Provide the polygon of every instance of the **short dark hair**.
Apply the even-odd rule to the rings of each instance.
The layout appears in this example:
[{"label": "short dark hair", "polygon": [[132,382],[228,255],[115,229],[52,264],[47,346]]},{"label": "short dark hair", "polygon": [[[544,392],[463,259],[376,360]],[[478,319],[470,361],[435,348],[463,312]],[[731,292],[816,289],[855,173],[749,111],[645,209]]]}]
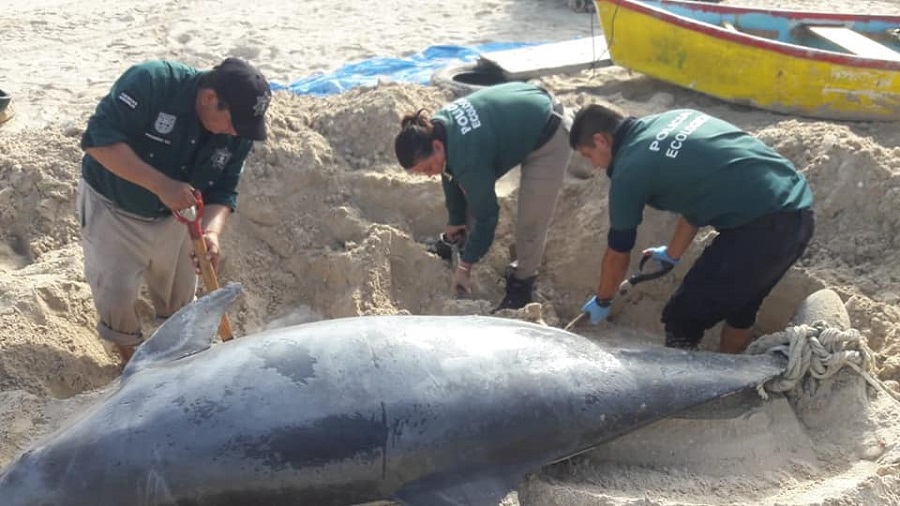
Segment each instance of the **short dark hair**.
[{"label": "short dark hair", "polygon": [[413,114],[406,114],[401,120],[401,129],[395,138],[395,154],[400,164],[404,169],[409,170],[419,161],[431,155],[433,151],[432,142],[435,138],[435,132],[434,125],[425,109],[420,109]]},{"label": "short dark hair", "polygon": [[598,133],[612,134],[616,128],[626,116],[624,112],[611,104],[600,104],[594,103],[582,107],[575,115],[569,137],[569,144],[572,149],[577,149],[582,146],[594,146],[593,136]]}]

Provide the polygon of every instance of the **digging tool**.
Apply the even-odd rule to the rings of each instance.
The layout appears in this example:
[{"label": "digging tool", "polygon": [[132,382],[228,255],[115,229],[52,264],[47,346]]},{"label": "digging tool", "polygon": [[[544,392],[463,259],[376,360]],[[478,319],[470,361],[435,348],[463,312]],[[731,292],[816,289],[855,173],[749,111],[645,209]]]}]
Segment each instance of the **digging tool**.
[{"label": "digging tool", "polygon": [[665,264],[660,268],[654,271],[644,273],[643,269],[646,263],[651,257],[651,255],[644,255],[639,264],[639,268],[638,272],[634,274],[621,283],[618,290],[619,295],[624,295],[634,286],[640,283],[662,277],[673,269],[674,264]]},{"label": "digging tool", "polygon": [[[192,207],[174,213],[176,218],[187,225],[193,246],[193,250],[200,267],[202,279],[207,292],[211,292],[219,288],[218,282],[215,270],[207,256],[208,250],[202,233],[201,226],[203,211],[203,205],[202,196],[199,191],[195,191],[196,205]],[[233,331],[227,314],[223,314],[219,327],[219,335],[224,342],[233,339]]]},{"label": "digging tool", "polygon": [[[438,239],[437,250],[439,255],[443,257],[449,248],[449,259],[451,272],[455,272],[461,261],[461,250],[465,243],[466,237],[464,230],[460,234],[455,241],[451,241],[443,232]],[[456,299],[462,299],[467,298],[468,294],[464,288],[460,286],[456,286],[454,291]]]},{"label": "digging tool", "polygon": [[[451,271],[454,272],[458,268],[460,261],[460,249],[459,242],[454,242],[456,243],[451,243]],[[461,286],[456,285],[455,290],[455,295],[457,299],[462,299],[467,298],[468,294],[465,289]]]},{"label": "digging tool", "polygon": [[565,331],[569,331],[577,325],[587,314],[588,313],[582,312],[569,322],[564,328]]},{"label": "digging tool", "polygon": [[[638,272],[633,274],[621,283],[618,289],[619,295],[625,295],[631,288],[640,283],[651,280],[660,278],[672,270],[674,266],[673,264],[666,264],[659,269],[649,272],[642,272],[646,263],[651,257],[650,255],[644,255],[639,264]],[[563,329],[569,331],[577,325],[588,313],[582,312],[570,321]]]}]

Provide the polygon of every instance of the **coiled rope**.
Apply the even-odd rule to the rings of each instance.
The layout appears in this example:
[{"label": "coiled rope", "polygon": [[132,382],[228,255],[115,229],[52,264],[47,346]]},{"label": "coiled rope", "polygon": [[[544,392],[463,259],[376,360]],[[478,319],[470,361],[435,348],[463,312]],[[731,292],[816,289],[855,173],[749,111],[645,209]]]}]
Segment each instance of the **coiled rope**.
[{"label": "coiled rope", "polygon": [[780,353],[788,358],[788,364],[783,374],[756,388],[764,399],[769,397],[766,391],[777,393],[795,390],[806,376],[819,380],[829,378],[845,367],[849,367],[862,377],[873,387],[900,402],[900,397],[882,384],[874,375],[874,357],[863,336],[855,329],[842,330],[830,327],[823,321],[817,321],[810,325],[801,325],[789,327],[783,331],[762,336],[749,345],[745,353],[750,354]]}]

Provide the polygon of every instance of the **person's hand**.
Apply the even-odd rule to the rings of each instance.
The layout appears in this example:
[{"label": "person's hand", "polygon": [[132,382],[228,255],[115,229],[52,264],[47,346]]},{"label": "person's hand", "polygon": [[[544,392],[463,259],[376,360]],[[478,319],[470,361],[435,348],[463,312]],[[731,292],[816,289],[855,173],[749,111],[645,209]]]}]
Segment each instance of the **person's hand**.
[{"label": "person's hand", "polygon": [[448,225],[445,230],[445,235],[448,241],[452,243],[457,243],[464,238],[466,231],[466,225]]},{"label": "person's hand", "polygon": [[177,212],[194,206],[197,202],[195,194],[195,189],[189,184],[185,182],[175,180],[170,178],[166,178],[165,182],[157,189],[156,194],[163,204],[173,212]]},{"label": "person's hand", "polygon": [[[203,236],[207,249],[206,258],[210,263],[214,272],[218,272],[219,253],[220,249],[219,242],[219,235],[215,232],[204,232]],[[194,266],[195,273],[199,275],[201,274],[200,265],[195,253],[192,250],[191,256]]]},{"label": "person's hand", "polygon": [[582,312],[588,315],[592,324],[596,325],[609,317],[611,309],[611,301],[607,299],[605,300],[598,300],[596,296],[594,296],[583,305]]},{"label": "person's hand", "polygon": [[659,246],[651,248],[643,250],[643,255],[646,256],[652,257],[657,264],[659,268],[658,270],[667,269],[672,267],[677,264],[680,260],[671,257],[668,253],[667,246]]},{"label": "person's hand", "polygon": [[471,295],[472,291],[471,284],[471,279],[470,275],[471,271],[471,265],[463,264],[461,262],[454,272],[452,282],[452,292],[458,296],[466,296]]}]

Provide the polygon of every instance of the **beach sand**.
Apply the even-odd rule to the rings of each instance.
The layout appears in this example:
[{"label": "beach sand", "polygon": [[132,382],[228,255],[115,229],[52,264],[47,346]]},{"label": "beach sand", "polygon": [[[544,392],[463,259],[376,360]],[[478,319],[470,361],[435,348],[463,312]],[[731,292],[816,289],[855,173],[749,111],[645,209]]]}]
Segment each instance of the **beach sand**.
[{"label": "beach sand", "polygon": [[[406,56],[438,43],[469,45],[492,41],[551,42],[600,33],[592,14],[572,12],[563,0],[275,2],[199,1],[0,0],[0,88],[13,95],[17,116],[0,128],[0,466],[90,402],[119,375],[117,359],[95,336],[96,315],[85,277],[73,202],[81,154],[77,143],[95,104],[125,67],[145,59],[170,58],[207,69],[230,54],[253,60],[272,81],[284,83],[371,56]],[[501,297],[516,198],[515,180],[504,180],[496,241],[488,256],[475,268],[476,290],[473,300],[456,300],[449,291],[447,264],[426,252],[423,243],[442,231],[445,215],[439,182],[405,175],[396,164],[391,144],[402,114],[424,107],[435,109],[451,98],[444,90],[411,84],[387,83],[322,98],[277,93],[270,111],[270,139],[252,152],[242,180],[240,203],[224,234],[220,281],[242,281],[245,294],[231,314],[237,335],[312,320],[368,314],[484,314]],[[734,504],[813,505],[900,504],[900,407],[888,396],[867,389],[855,375],[844,373],[822,386],[818,406],[805,406],[777,397],[767,402],[748,400],[749,407],[665,420],[529,477],[503,504],[578,506]],[[816,195],[817,231],[809,250],[764,303],[756,329],[759,334],[781,331],[805,296],[827,286],[838,293],[851,319],[875,353],[878,378],[896,392],[900,371],[900,129],[896,124],[838,123],[797,118],[732,106],[616,67],[542,79],[570,108],[602,97],[638,115],[679,107],[699,108],[748,129],[793,161],[807,176]],[[606,234],[606,178],[592,173],[583,160],[574,158],[553,222],[536,294],[542,306],[506,315],[563,326],[595,288]],[[713,233],[702,231],[673,276],[643,285],[615,302],[612,324],[576,329],[590,338],[661,344],[660,308]],[[793,2],[770,2],[771,6],[898,13],[900,2]],[[653,246],[669,238],[674,217],[648,210],[636,247]],[[702,342],[705,349],[715,349],[717,327]],[[140,310],[149,317],[150,305],[142,300]]]}]

